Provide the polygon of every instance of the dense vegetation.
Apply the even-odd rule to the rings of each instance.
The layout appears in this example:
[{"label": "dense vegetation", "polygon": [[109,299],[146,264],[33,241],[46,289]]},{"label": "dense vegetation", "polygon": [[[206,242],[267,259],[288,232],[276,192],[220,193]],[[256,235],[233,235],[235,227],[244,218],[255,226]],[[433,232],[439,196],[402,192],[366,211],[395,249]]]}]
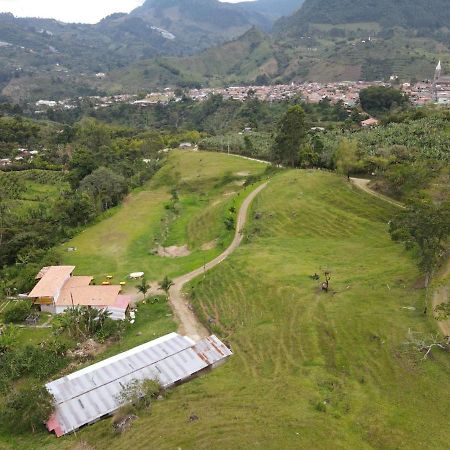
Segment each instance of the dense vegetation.
[{"label": "dense vegetation", "polygon": [[[43,263],[56,262],[58,257],[47,250],[75,233],[80,226],[84,226],[108,209],[118,204],[130,189],[141,185],[152,176],[159,166],[161,157],[158,152],[164,146],[161,138],[153,134],[138,134],[130,128],[115,127],[98,123],[91,119],[82,120],[73,127],[52,128],[51,137],[39,139],[39,135],[49,128],[45,124],[26,122],[24,126],[19,119],[3,118],[0,124],[0,137],[5,152],[16,153],[16,145],[28,145],[32,148],[39,148],[39,154],[28,163],[22,163],[19,171],[10,170],[6,172],[0,172],[0,267],[9,266],[1,277],[6,281],[19,277],[14,287],[20,291],[29,289],[37,270]],[[25,134],[24,129],[33,131]],[[53,188],[56,180],[58,188]]]},{"label": "dense vegetation", "polygon": [[289,19],[288,24],[293,27],[310,23],[334,24],[378,22],[382,27],[389,28],[397,26],[406,28],[425,29],[431,32],[446,27],[450,20],[450,13],[447,0],[431,0],[426,3],[416,0],[398,0],[394,2],[390,0],[379,0],[375,2],[370,0],[360,0],[356,3],[350,0],[305,0],[302,8]]}]

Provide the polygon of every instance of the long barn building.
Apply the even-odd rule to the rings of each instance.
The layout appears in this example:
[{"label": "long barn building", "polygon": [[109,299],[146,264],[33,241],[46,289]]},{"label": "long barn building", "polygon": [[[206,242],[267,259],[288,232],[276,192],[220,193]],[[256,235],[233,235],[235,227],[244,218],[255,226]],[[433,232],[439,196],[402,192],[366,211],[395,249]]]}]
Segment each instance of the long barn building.
[{"label": "long barn building", "polygon": [[85,425],[90,424],[110,415],[122,406],[120,393],[131,383],[148,379],[158,380],[163,388],[169,388],[185,381],[224,362],[233,354],[217,337],[213,335],[196,343],[189,338],[175,333],[171,333],[85,368],[47,384],[46,388],[54,397],[55,411],[47,423],[48,431],[54,431],[58,437],[74,431]]}]

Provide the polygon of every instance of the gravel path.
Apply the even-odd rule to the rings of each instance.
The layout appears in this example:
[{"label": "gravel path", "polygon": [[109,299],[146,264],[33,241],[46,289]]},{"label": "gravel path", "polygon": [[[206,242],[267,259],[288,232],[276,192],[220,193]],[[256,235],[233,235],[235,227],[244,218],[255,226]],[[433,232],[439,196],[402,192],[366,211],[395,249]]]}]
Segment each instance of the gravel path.
[{"label": "gravel path", "polygon": [[213,260],[207,263],[203,266],[187,274],[181,276],[173,280],[174,284],[170,289],[169,294],[169,300],[172,308],[179,323],[179,330],[180,334],[188,336],[194,340],[197,341],[205,337],[210,336],[208,330],[203,326],[190,307],[182,292],[184,285],[188,283],[195,278],[203,274],[219,264],[235,251],[237,247],[241,244],[243,237],[243,231],[247,218],[248,209],[256,196],[267,186],[268,181],[251,192],[243,202],[238,214],[235,235],[233,240],[229,247],[221,254]]}]

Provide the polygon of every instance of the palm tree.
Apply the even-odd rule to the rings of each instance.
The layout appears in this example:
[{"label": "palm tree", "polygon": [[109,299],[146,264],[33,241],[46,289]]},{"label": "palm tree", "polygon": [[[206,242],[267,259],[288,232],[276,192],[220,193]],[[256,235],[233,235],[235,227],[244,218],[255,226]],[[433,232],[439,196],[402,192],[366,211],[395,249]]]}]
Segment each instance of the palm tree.
[{"label": "palm tree", "polygon": [[140,284],[136,286],[138,292],[142,293],[144,298],[145,298],[147,293],[150,289],[151,286],[150,285],[147,281],[145,277],[142,279]]},{"label": "palm tree", "polygon": [[170,279],[169,279],[167,275],[166,275],[163,280],[159,283],[160,288],[164,290],[167,296],[170,289],[170,287],[174,285],[173,281]]}]

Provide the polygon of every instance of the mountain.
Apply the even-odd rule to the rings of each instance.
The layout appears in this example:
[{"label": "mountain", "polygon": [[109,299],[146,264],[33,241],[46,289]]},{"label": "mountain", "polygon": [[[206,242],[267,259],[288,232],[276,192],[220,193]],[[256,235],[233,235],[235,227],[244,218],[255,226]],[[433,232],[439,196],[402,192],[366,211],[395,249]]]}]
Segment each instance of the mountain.
[{"label": "mountain", "polygon": [[253,1],[244,1],[236,5],[251,13],[257,13],[269,19],[272,23],[284,16],[289,16],[299,9],[303,3],[304,0],[257,0]]},{"label": "mountain", "polygon": [[234,38],[244,33],[254,25],[267,30],[271,25],[270,21],[255,11],[250,12],[240,8],[235,4],[221,2],[217,0],[147,0],[144,4],[130,13],[130,17],[138,17],[173,34],[177,41],[187,43],[193,51],[201,50]]},{"label": "mountain", "polygon": [[337,0],[305,0],[303,7],[289,18],[281,21],[279,27],[287,31],[294,32],[311,24],[328,24],[332,25],[362,23],[377,23],[383,28],[401,27],[408,29],[437,31],[442,28],[447,28],[450,22],[450,6],[448,0],[429,0],[425,1],[419,0]]},{"label": "mountain", "polygon": [[238,84],[256,81],[257,77],[267,73],[271,76],[276,76],[282,62],[277,60],[278,56],[282,54],[276,46],[269,35],[253,27],[242,36],[230,42],[206,50],[198,54],[184,57],[163,57],[140,61],[128,66],[110,73],[108,77],[98,82],[98,88],[111,94],[119,92],[136,92],[149,91],[168,86],[190,87],[201,86],[220,86],[226,84]]},{"label": "mountain", "polygon": [[18,101],[51,97],[58,98],[97,92],[96,73],[106,73],[129,65],[141,60],[169,55],[181,56],[190,54],[235,38],[256,25],[262,28],[270,28],[270,21],[257,13],[248,12],[233,4],[222,3],[217,0],[149,0],[129,14],[120,13],[111,15],[96,24],[67,24],[51,19],[17,18],[10,14],[0,14],[0,89],[3,96]]}]

